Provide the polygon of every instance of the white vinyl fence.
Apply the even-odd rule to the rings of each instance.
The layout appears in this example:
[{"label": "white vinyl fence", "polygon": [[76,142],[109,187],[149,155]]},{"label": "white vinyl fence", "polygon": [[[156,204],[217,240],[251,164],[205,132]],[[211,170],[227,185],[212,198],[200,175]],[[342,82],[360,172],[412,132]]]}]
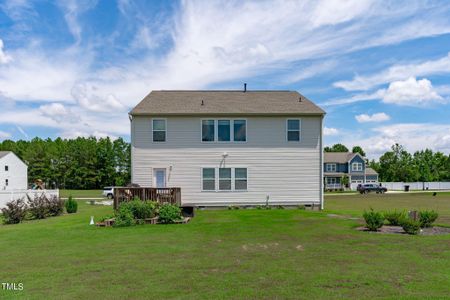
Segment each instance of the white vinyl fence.
[{"label": "white vinyl fence", "polygon": [[409,184],[409,190],[450,190],[450,182],[382,182],[381,184],[387,188],[389,190],[404,190],[405,186]]},{"label": "white vinyl fence", "polygon": [[48,197],[52,196],[53,195],[59,196],[59,191],[58,189],[56,190],[16,190],[4,191],[0,191],[0,208],[1,208],[5,207],[6,203],[16,199],[25,198],[25,201],[27,195],[33,198],[37,195],[39,196],[40,195],[44,194]]}]

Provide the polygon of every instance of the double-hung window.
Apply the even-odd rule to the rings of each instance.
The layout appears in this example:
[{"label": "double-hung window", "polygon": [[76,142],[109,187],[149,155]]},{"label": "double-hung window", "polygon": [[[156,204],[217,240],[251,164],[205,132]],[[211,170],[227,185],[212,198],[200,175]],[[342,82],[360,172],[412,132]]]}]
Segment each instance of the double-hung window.
[{"label": "double-hung window", "polygon": [[352,162],[352,171],[363,171],[363,167],[362,163],[358,162],[354,162],[353,164]]},{"label": "double-hung window", "polygon": [[328,163],[327,165],[326,163],[326,171],[329,172],[336,172],[336,164],[332,163]]},{"label": "double-hung window", "polygon": [[231,176],[231,168],[219,168],[219,190],[230,190],[232,189],[231,185],[232,181]]},{"label": "double-hung window", "polygon": [[288,119],[287,122],[287,140],[290,141],[300,141],[300,132],[301,128],[300,119]]},{"label": "double-hung window", "polygon": [[247,168],[236,168],[234,169],[235,179],[235,190],[247,190]]},{"label": "double-hung window", "polygon": [[218,120],[218,141],[223,142],[229,142],[231,139],[231,121],[229,120]]},{"label": "double-hung window", "polygon": [[246,140],[246,120],[235,120],[233,121],[234,125],[234,141],[237,142],[245,142]]},{"label": "double-hung window", "polygon": [[166,140],[166,120],[164,119],[153,119],[152,122],[153,142],[165,142]]},{"label": "double-hung window", "polygon": [[202,141],[205,142],[213,142],[215,139],[215,120],[202,120]]},{"label": "double-hung window", "polygon": [[215,168],[203,168],[202,173],[202,189],[206,191],[213,191],[216,189],[215,184]]},{"label": "double-hung window", "polygon": [[5,165],[5,171],[9,171],[9,166],[7,165]]},{"label": "double-hung window", "polygon": [[208,120],[202,120],[201,125],[201,130],[202,142],[247,142],[246,136],[247,130],[246,131],[247,124],[246,120],[234,119],[236,120],[224,119],[219,119],[217,120],[212,119]]}]

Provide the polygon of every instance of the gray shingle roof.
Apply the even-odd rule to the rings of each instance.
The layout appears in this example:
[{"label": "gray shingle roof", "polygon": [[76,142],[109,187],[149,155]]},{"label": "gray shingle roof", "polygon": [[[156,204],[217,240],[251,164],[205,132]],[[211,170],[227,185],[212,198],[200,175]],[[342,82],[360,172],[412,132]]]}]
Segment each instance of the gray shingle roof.
[{"label": "gray shingle roof", "polygon": [[0,151],[0,158],[1,158],[5,156],[10,153],[12,152],[10,151]]},{"label": "gray shingle roof", "polygon": [[187,91],[153,91],[143,99],[129,114],[134,115],[212,115],[210,114],[221,115],[245,114],[266,115],[324,115],[324,111],[308,99],[295,91]]},{"label": "gray shingle roof", "polygon": [[365,174],[368,175],[378,175],[378,173],[373,169],[369,167],[366,167]]},{"label": "gray shingle roof", "polygon": [[324,152],[324,162],[327,163],[346,163],[354,157],[355,153],[347,152]]}]

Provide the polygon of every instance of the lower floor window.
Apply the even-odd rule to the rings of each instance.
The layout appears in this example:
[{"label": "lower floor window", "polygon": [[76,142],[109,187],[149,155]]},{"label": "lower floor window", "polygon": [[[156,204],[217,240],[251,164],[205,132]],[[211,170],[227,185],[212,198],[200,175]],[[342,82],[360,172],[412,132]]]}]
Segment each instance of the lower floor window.
[{"label": "lower floor window", "polygon": [[243,191],[247,190],[247,168],[202,168],[202,191],[230,191],[234,190],[239,191]]}]

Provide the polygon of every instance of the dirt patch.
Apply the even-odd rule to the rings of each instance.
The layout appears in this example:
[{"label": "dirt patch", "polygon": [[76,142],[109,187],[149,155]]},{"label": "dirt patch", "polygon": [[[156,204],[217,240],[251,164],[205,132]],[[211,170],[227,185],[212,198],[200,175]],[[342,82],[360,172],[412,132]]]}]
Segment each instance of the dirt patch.
[{"label": "dirt patch", "polygon": [[[377,234],[406,234],[402,227],[398,226],[392,226],[384,225],[377,231],[370,231],[365,227],[357,227],[356,230],[360,231],[364,231]],[[435,235],[450,234],[450,228],[435,226],[434,227],[426,228],[421,229],[420,235]]]}]

